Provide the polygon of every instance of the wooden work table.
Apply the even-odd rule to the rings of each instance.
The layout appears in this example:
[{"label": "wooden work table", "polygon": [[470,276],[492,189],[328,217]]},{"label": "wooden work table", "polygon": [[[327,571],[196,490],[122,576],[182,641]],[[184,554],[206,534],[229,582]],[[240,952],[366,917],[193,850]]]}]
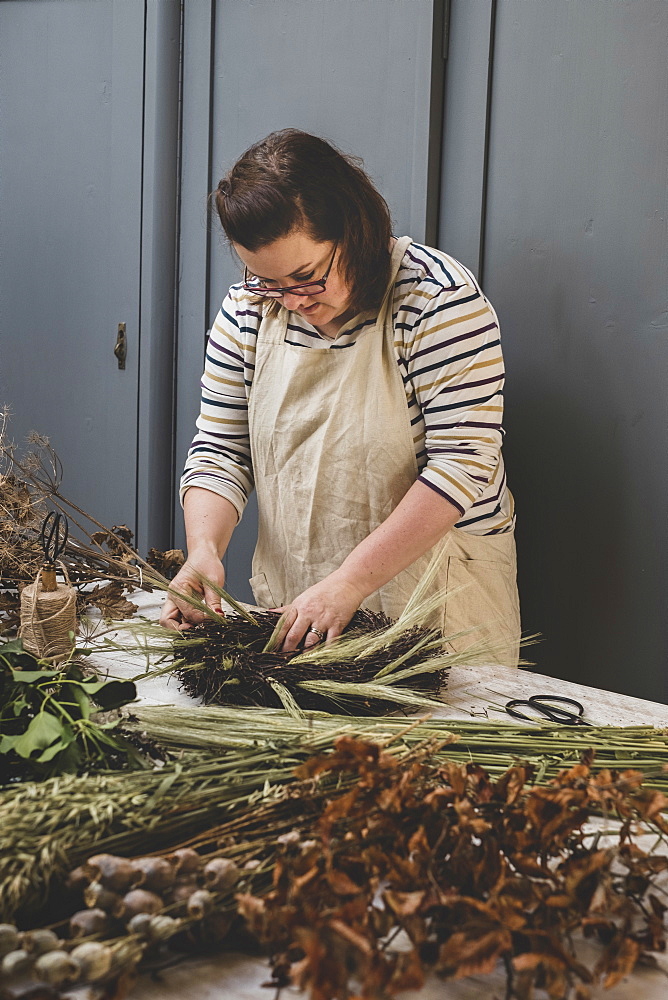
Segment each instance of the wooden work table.
[{"label": "wooden work table", "polygon": [[[502,706],[510,699],[550,693],[571,697],[582,703],[586,720],[598,725],[652,725],[658,728],[668,728],[668,706],[553,678],[533,672],[492,666],[488,667],[454,667],[450,673],[442,710],[435,713],[440,717],[456,719],[487,717],[509,720]],[[260,986],[270,978],[267,960],[232,954],[208,959],[189,959],[156,977],[142,976],[132,991],[128,1000],[270,1000],[275,995]],[[432,977],[421,991],[404,991],[399,1000],[501,1000],[505,993],[505,975],[500,971],[496,975],[444,981]],[[639,968],[627,980],[610,990],[595,989],[591,997],[609,1000],[666,1000],[668,996],[668,960],[661,956],[657,968]],[[156,704],[196,705],[194,701],[178,689],[174,679],[162,677],[138,683],[140,700]],[[113,653],[92,659],[116,676],[130,677],[137,674],[139,662],[130,663]],[[146,617],[157,618],[161,601],[159,595],[132,595]],[[304,998],[305,994],[287,988],[281,995],[282,1000]],[[584,942],[582,955],[586,960],[588,943]],[[541,1000],[547,995],[537,990],[536,1000]]]}]

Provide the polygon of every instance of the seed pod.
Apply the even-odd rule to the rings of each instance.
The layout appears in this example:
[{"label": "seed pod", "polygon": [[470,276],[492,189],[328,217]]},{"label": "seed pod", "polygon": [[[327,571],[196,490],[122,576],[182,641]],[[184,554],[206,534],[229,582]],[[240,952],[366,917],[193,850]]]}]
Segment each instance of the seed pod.
[{"label": "seed pod", "polygon": [[184,909],[193,893],[199,889],[199,884],[191,875],[185,879],[176,881],[169,895],[169,901],[179,909]]},{"label": "seed pod", "polygon": [[147,913],[154,914],[160,912],[163,908],[163,901],[157,894],[141,889],[133,889],[124,896],[113,909],[113,915],[127,922],[135,915],[141,913]]},{"label": "seed pod", "polygon": [[70,936],[74,938],[84,937],[105,932],[108,928],[108,916],[103,910],[96,908],[79,911],[72,916],[69,923],[70,931]]},{"label": "seed pod", "polygon": [[85,867],[79,866],[70,872],[66,881],[66,889],[73,891],[83,891],[90,881],[89,875]]},{"label": "seed pod", "polygon": [[57,935],[53,931],[46,929],[38,929],[33,931],[29,931],[22,934],[21,941],[23,948],[35,957],[60,948],[62,944]]},{"label": "seed pod", "polygon": [[0,924],[0,958],[14,950],[18,950],[19,936],[17,928],[13,925],[9,924]]},{"label": "seed pod", "polygon": [[214,900],[212,894],[208,891],[204,889],[198,889],[190,897],[188,901],[187,910],[190,917],[198,920],[203,918],[212,910]]},{"label": "seed pod", "polygon": [[85,869],[94,879],[102,883],[104,887],[112,891],[121,893],[126,891],[130,886],[134,877],[134,872],[132,864],[128,859],[106,854],[100,854],[88,859]]},{"label": "seed pod", "polygon": [[155,942],[168,940],[178,931],[181,926],[181,921],[167,915],[160,914],[155,916],[151,917],[148,927],[148,936],[150,941]]},{"label": "seed pod", "polygon": [[250,871],[254,871],[259,868],[262,863],[260,859],[251,859],[243,864],[243,870]]},{"label": "seed pod", "polygon": [[188,848],[183,848],[174,852],[168,856],[168,860],[174,865],[176,876],[183,876],[197,873],[201,870],[202,858],[195,850]]},{"label": "seed pod", "polygon": [[54,987],[58,987],[66,983],[73,982],[79,978],[80,970],[77,963],[68,952],[56,950],[40,955],[35,962],[34,971],[36,978]]},{"label": "seed pod", "polygon": [[138,858],[132,863],[134,872],[133,886],[140,886],[146,890],[159,893],[170,887],[174,882],[176,874],[174,868],[165,858],[155,857]]},{"label": "seed pod", "polygon": [[78,965],[80,969],[80,978],[82,982],[94,982],[103,978],[109,973],[112,962],[112,950],[101,942],[92,941],[83,943],[72,950],[71,957]]},{"label": "seed pod", "polygon": [[92,908],[98,907],[108,913],[111,913],[120,900],[120,896],[116,893],[104,887],[101,882],[93,881],[84,891],[84,901],[87,907]]},{"label": "seed pod", "polygon": [[225,892],[229,890],[238,882],[240,875],[240,870],[233,860],[223,858],[214,858],[205,865],[204,872],[205,887],[212,892]]},{"label": "seed pod", "polygon": [[29,970],[32,964],[32,958],[26,950],[22,949],[17,949],[4,955],[2,962],[1,968],[3,976],[9,978],[22,975]]},{"label": "seed pod", "polygon": [[150,923],[154,916],[148,913],[138,913],[130,919],[127,925],[127,929],[132,933],[147,937]]}]

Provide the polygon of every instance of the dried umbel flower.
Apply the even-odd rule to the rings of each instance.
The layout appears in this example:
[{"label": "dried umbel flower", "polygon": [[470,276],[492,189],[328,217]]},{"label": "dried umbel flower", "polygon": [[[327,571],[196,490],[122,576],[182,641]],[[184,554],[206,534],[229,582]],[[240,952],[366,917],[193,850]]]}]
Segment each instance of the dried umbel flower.
[{"label": "dried umbel flower", "polygon": [[1,969],[3,977],[9,978],[22,975],[28,971],[32,964],[32,956],[24,949],[17,949],[4,955],[2,960]]},{"label": "dried umbel flower", "polygon": [[150,891],[159,893],[169,888],[174,882],[176,874],[175,869],[166,859],[158,857],[146,857],[135,859],[132,864],[135,873],[132,885]]},{"label": "dried umbel flower", "polygon": [[54,987],[58,987],[67,983],[75,982],[79,978],[80,972],[79,965],[68,952],[56,950],[44,954],[38,957],[34,965],[34,971],[36,978]]},{"label": "dried umbel flower", "polygon": [[112,951],[108,946],[100,942],[83,942],[72,950],[71,956],[80,968],[80,979],[85,982],[94,982],[103,978],[110,972],[112,961]]},{"label": "dried umbel flower", "polygon": [[79,911],[72,916],[69,923],[71,937],[76,938],[81,937],[85,937],[106,932],[108,928],[109,919],[104,910],[97,908],[93,908]]},{"label": "dried umbel flower", "polygon": [[9,924],[0,924],[0,958],[18,948],[19,936],[17,928],[13,925]]},{"label": "dried umbel flower", "polygon": [[205,865],[204,870],[204,878],[206,889],[212,892],[224,892],[228,891],[238,882],[240,875],[240,870],[233,860],[223,858],[214,858]]},{"label": "dried umbel flower", "polygon": [[130,888],[135,876],[133,865],[128,859],[106,854],[101,854],[88,859],[85,869],[91,873],[93,878],[98,881],[106,888],[112,891],[121,893]]},{"label": "dried umbel flower", "polygon": [[61,947],[62,943],[58,937],[53,931],[46,929],[39,929],[37,930],[29,931],[22,934],[21,941],[23,948],[35,957],[57,949]]},{"label": "dried umbel flower", "polygon": [[113,915],[127,922],[136,915],[145,913],[154,914],[160,912],[163,908],[163,901],[157,894],[141,889],[133,889],[124,896],[113,910]]},{"label": "dried umbel flower", "polygon": [[84,891],[84,901],[87,907],[92,908],[99,908],[108,913],[112,913],[114,909],[118,904],[120,900],[120,896],[116,893],[104,887],[101,882],[93,881]]},{"label": "dried umbel flower", "polygon": [[201,870],[202,864],[202,858],[195,850],[188,848],[182,848],[169,855],[167,860],[174,864],[175,872],[177,876],[183,876],[197,873]]},{"label": "dried umbel flower", "polygon": [[188,900],[187,910],[190,917],[198,920],[202,919],[212,911],[214,902],[214,897],[209,891],[201,889],[194,892]]}]

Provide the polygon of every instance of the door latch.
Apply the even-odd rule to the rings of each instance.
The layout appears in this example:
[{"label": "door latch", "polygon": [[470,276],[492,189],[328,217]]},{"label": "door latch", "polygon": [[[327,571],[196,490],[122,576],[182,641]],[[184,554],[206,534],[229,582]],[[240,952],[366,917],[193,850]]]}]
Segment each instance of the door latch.
[{"label": "door latch", "polygon": [[125,370],[125,366],[127,351],[126,324],[123,322],[118,324],[118,329],[116,342],[114,348],[114,354],[117,358],[119,370]]}]

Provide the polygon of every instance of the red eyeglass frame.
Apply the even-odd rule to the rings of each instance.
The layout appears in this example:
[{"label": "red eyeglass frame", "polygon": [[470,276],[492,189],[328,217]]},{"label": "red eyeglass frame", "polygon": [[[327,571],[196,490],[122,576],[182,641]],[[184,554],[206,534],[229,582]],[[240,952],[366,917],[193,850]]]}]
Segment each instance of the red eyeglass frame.
[{"label": "red eyeglass frame", "polygon": [[[244,266],[244,277],[243,286],[245,290],[264,297],[277,298],[287,293],[305,297],[314,294],[320,294],[325,291],[327,281],[333,265],[338,245],[338,240],[334,247],[330,261],[326,271],[322,278],[289,286],[277,288],[267,288],[260,285],[251,284],[248,280],[248,268]],[[320,286],[318,291],[312,291],[313,286]],[[259,281],[263,279],[255,279]]]}]

